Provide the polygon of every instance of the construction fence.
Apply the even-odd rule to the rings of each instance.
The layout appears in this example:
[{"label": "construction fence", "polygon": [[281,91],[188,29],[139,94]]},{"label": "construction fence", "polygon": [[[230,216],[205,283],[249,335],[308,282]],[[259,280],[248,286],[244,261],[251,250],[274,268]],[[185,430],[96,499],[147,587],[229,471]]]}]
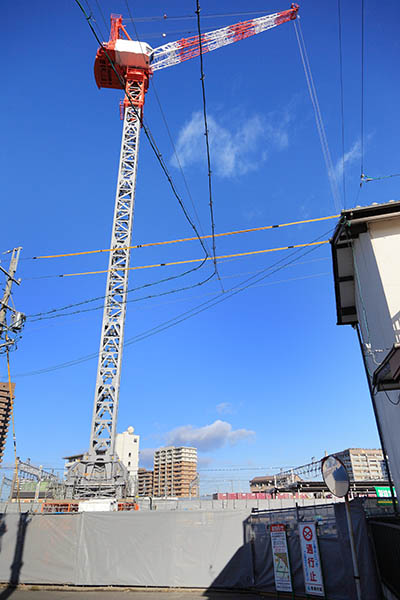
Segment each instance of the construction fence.
[{"label": "construction fence", "polygon": [[[356,598],[348,533],[343,504],[255,512],[234,510],[150,511],[56,514],[7,513],[0,517],[0,581],[5,583],[58,584],[97,586],[137,586],[144,587],[252,589],[275,592],[270,536],[268,528],[271,523],[282,523],[286,525],[294,589],[299,596],[305,594],[297,523],[304,521],[317,523],[320,550],[324,576],[326,597],[332,600],[352,600]],[[351,505],[364,600],[375,600],[380,596],[375,566],[368,539],[365,515],[360,501],[353,501]]]},{"label": "construction fence", "polygon": [[[168,498],[139,498],[135,498],[134,502],[138,504],[140,511],[154,510],[163,511],[212,510],[246,510],[249,512],[254,509],[261,510],[273,510],[290,508],[294,508],[296,505],[301,507],[325,504],[331,504],[334,502],[344,502],[341,498],[336,499],[300,498],[301,499],[289,498],[265,499],[231,499],[221,500],[205,498],[178,498],[174,499]],[[0,502],[0,514],[14,512],[29,512],[38,513],[43,512],[43,504],[46,500],[37,502],[23,499],[19,503],[15,500],[11,501]],[[50,503],[54,501],[49,499],[46,501]]]}]

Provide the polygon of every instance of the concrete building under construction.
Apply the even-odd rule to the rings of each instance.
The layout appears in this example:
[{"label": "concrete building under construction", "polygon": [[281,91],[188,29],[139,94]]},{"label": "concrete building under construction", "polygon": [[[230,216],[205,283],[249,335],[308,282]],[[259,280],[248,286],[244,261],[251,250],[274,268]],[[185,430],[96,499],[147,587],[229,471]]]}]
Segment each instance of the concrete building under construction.
[{"label": "concrete building under construction", "polygon": [[193,447],[179,447],[169,446],[155,450],[154,457],[153,492],[155,496],[190,497],[198,496],[197,460],[197,449]]}]

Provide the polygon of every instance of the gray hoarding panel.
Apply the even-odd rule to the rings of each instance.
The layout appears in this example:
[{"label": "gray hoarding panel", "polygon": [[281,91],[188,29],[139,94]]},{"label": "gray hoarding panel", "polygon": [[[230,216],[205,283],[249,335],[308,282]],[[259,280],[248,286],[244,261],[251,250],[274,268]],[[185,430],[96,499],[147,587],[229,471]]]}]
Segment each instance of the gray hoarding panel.
[{"label": "gray hoarding panel", "polygon": [[270,535],[266,525],[264,522],[257,522],[252,524],[253,534],[253,556],[254,570],[255,586],[266,591],[275,591],[274,580],[274,576],[272,558],[272,553]]},{"label": "gray hoarding panel", "polygon": [[[253,585],[251,548],[248,544],[243,544],[243,523],[249,515],[249,511],[219,512],[206,511],[193,514],[181,514],[186,520],[185,527],[181,521],[180,526],[176,528],[177,534],[175,546],[175,564],[176,582],[188,581],[188,574],[195,587],[234,587],[241,588]],[[185,583],[181,585],[189,585]]]},{"label": "gray hoarding panel", "polygon": [[11,581],[12,573],[12,567],[14,562],[14,558],[16,550],[16,545],[18,526],[20,518],[20,514],[10,514],[6,515],[1,515],[0,522],[0,582],[7,582]]},{"label": "gray hoarding panel", "polygon": [[119,585],[142,586],[172,586],[171,565],[171,555],[173,551],[174,537],[172,512],[156,513],[120,512],[122,513],[83,513],[81,538],[77,563],[76,583],[80,585]]},{"label": "gray hoarding panel", "polygon": [[51,573],[51,582],[55,584],[75,584],[75,564],[79,539],[80,514],[74,515],[36,515],[28,517],[29,521],[27,525],[22,558],[21,583],[47,583]]},{"label": "gray hoarding panel", "polygon": [[243,546],[243,522],[248,513],[176,511],[159,513],[83,513],[82,518],[82,533],[77,564],[76,583],[83,585],[113,585],[191,587],[207,587],[214,583],[220,587],[232,586],[243,587],[252,585],[251,549]]},{"label": "gray hoarding panel", "polygon": [[74,577],[77,541],[77,527],[79,523],[79,515],[51,515],[45,516],[22,513],[2,515],[0,528],[4,532],[1,537],[0,568],[0,578],[1,582],[22,583],[74,583]]}]

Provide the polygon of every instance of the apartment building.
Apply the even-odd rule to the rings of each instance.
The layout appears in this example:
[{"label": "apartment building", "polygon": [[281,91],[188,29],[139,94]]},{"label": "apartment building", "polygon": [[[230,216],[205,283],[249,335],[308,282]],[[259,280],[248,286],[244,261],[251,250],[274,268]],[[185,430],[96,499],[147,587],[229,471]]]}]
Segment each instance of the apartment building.
[{"label": "apartment building", "polygon": [[369,481],[373,480],[382,481],[387,481],[388,477],[385,462],[384,462],[382,450],[378,449],[350,448],[334,454],[344,463],[351,481]]},{"label": "apartment building", "polygon": [[153,470],[148,470],[144,468],[138,468],[138,490],[137,495],[140,497],[153,496]]},{"label": "apartment building", "polygon": [[138,484],[138,472],[140,436],[134,434],[134,428],[130,425],[126,431],[117,434],[115,441],[115,451],[121,461],[127,469],[131,485],[132,493],[136,495]]},{"label": "apartment building", "polygon": [[250,490],[252,493],[263,492],[268,491],[275,486],[275,477],[266,475],[262,476],[255,477],[249,482],[250,486]]},{"label": "apartment building", "polygon": [[197,449],[193,447],[181,447],[170,446],[157,449],[154,454],[154,462],[153,485],[154,496],[162,497],[166,496],[179,497],[193,497],[198,495],[199,491],[198,487],[197,466]]}]

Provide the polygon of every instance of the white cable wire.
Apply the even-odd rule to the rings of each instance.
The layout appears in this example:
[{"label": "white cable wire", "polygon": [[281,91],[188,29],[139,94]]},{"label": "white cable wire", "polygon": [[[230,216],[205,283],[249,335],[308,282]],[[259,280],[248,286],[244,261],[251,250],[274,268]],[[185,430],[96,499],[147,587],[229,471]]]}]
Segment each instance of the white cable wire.
[{"label": "white cable wire", "polygon": [[332,194],[336,212],[340,212],[342,205],[339,194],[332,160],[321,112],[310,64],[299,19],[299,17],[293,21],[301,58],[305,74],[307,85],[314,111],[318,134],[319,135],[322,151],[326,166],[327,172]]}]

